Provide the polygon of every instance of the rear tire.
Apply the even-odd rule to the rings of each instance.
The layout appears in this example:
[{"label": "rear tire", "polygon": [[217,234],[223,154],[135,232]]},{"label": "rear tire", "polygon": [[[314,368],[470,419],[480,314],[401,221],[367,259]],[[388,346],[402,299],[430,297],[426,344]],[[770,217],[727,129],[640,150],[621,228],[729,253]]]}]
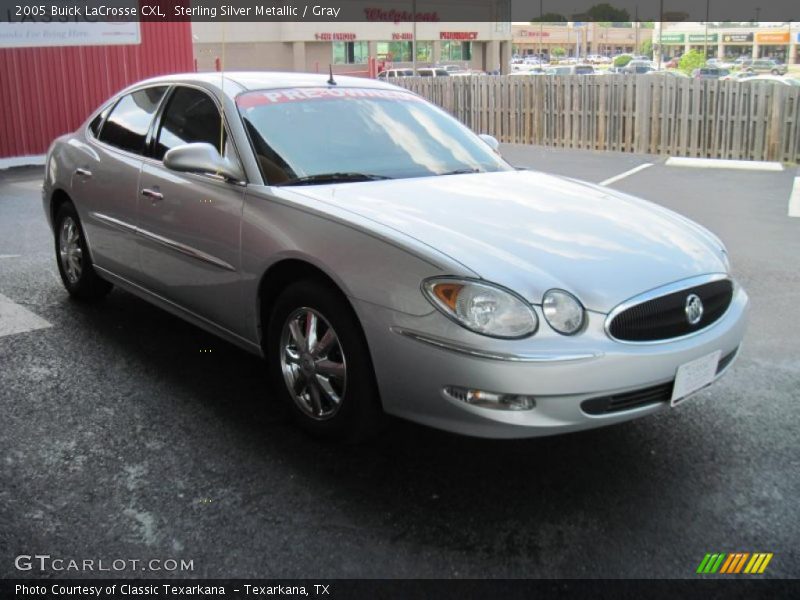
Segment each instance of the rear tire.
[{"label": "rear tire", "polygon": [[63,285],[71,296],[82,301],[95,301],[107,295],[113,288],[112,284],[100,278],[94,270],[86,241],[77,212],[71,203],[66,202],[58,208],[54,221],[55,245],[56,260]]},{"label": "rear tire", "polygon": [[356,316],[344,296],[333,287],[314,280],[302,280],[289,285],[277,299],[269,319],[266,350],[275,391],[290,410],[298,425],[314,436],[348,442],[359,442],[374,436],[380,430],[383,415],[373,369],[366,341]]}]

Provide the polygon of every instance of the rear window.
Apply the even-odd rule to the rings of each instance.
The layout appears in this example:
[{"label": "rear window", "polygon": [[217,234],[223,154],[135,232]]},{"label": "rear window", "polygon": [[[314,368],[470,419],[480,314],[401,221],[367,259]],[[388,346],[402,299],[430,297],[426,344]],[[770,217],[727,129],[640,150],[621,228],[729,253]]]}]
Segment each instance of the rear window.
[{"label": "rear window", "polygon": [[147,134],[154,115],[167,87],[150,87],[124,96],[113,109],[102,127],[99,139],[108,144],[124,150],[139,154],[143,152]]},{"label": "rear window", "polygon": [[90,131],[94,137],[98,137],[103,123],[107,117],[113,106],[113,103],[105,107],[92,121],[89,127]]},{"label": "rear window", "polygon": [[575,67],[575,74],[582,75],[595,73],[593,67],[589,66],[583,66],[579,67]]}]

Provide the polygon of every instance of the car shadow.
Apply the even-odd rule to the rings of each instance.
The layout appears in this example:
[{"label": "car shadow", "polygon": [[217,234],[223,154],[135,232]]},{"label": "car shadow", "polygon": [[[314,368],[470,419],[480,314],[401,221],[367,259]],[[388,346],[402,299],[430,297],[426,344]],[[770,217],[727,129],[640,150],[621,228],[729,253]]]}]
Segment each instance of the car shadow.
[{"label": "car shadow", "polygon": [[[192,438],[175,446],[174,452],[207,453],[202,460],[213,463],[237,482],[245,475],[246,487],[238,490],[241,505],[254,514],[276,493],[275,477],[258,477],[276,469],[301,481],[305,494],[329,499],[344,520],[379,529],[388,539],[489,555],[501,552],[535,561],[548,548],[585,535],[600,536],[609,528],[626,527],[667,501],[669,481],[652,475],[664,466],[662,428],[652,426],[655,418],[585,432],[524,440],[489,440],[458,436],[392,418],[380,438],[361,445],[330,444],[309,437],[291,423],[287,412],[271,395],[263,361],[127,293],[116,290],[104,301],[92,307],[66,300],[63,305],[82,333],[110,354],[124,356],[132,371],[157,383],[158,397],[143,393],[134,398],[145,410],[160,411],[186,428],[175,434]],[[193,408],[201,407],[214,417],[215,429],[193,419]],[[321,529],[338,526],[322,518],[315,526]],[[222,436],[210,445],[215,451],[203,449],[210,436]],[[226,464],[226,456],[236,455],[237,464]]]}]

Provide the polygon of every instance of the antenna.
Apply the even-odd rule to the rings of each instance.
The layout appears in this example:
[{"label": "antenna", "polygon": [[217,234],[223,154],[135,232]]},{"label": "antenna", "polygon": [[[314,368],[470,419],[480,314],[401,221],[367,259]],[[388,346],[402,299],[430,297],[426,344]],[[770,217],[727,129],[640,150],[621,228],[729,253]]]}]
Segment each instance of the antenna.
[{"label": "antenna", "polygon": [[329,78],[326,82],[330,85],[337,85],[336,81],[334,79],[332,70],[332,66],[329,62],[329,73],[330,73]]}]

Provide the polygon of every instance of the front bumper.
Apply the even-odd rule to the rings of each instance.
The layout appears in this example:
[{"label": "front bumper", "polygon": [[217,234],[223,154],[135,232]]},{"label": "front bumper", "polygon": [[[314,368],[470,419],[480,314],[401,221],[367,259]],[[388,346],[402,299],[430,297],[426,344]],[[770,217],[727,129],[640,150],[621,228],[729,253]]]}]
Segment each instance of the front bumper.
[{"label": "front bumper", "polygon": [[[353,299],[368,340],[384,409],[387,413],[445,430],[475,436],[497,438],[535,437],[592,428],[620,422],[657,412],[668,406],[667,401],[601,414],[590,414],[580,406],[588,399],[622,394],[671,383],[680,365],[716,351],[727,357],[738,348],[745,332],[749,299],[744,290],[736,286],[732,303],[723,317],[703,331],[689,338],[664,343],[640,345],[613,341],[604,331],[605,314],[589,312],[587,329],[578,336],[568,337],[557,335],[542,321],[536,335],[524,340],[496,340],[468,332],[435,311],[423,317],[412,316]],[[453,398],[443,391],[449,386],[536,397],[536,407],[530,410],[507,411],[475,406]],[[720,377],[730,366],[730,362],[716,374]]]}]

